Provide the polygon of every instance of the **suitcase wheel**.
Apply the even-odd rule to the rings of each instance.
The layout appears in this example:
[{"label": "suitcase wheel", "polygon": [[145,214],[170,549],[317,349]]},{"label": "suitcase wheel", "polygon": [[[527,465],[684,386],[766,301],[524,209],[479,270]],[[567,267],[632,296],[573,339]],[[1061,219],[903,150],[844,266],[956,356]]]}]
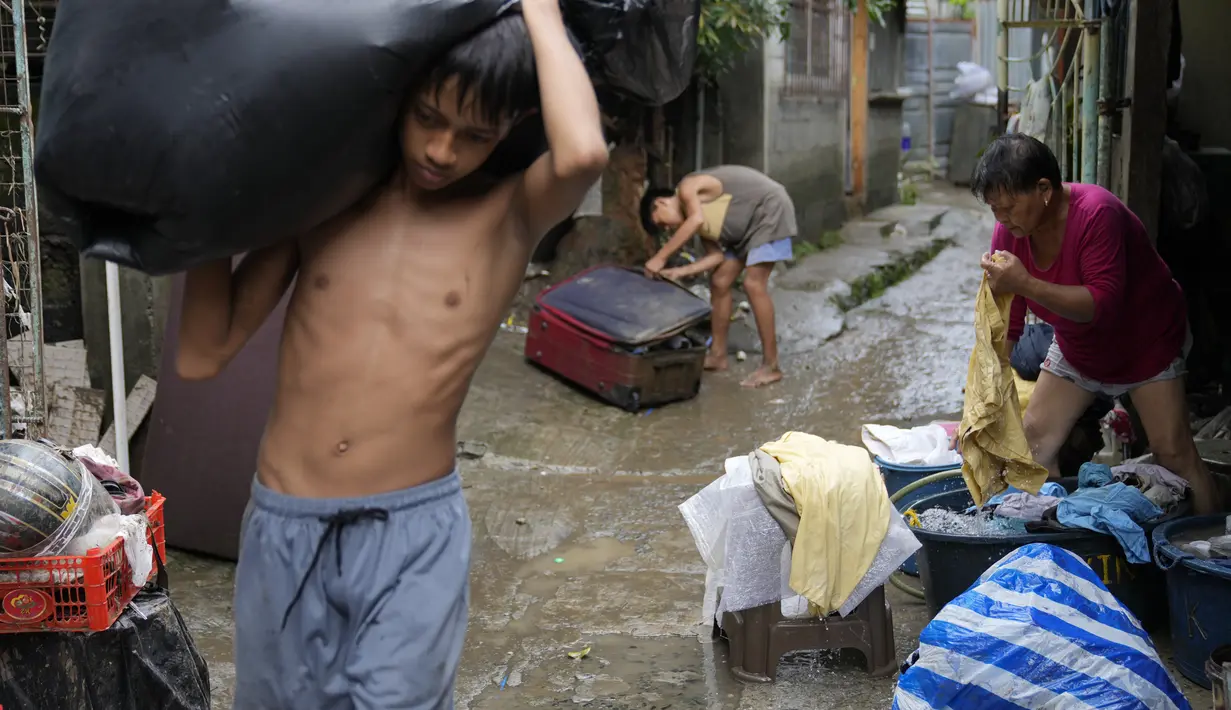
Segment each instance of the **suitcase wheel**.
[{"label": "suitcase wheel", "polygon": [[[641,409],[640,390],[636,388],[630,388],[620,385],[616,385],[611,388],[612,400],[619,406],[629,412],[635,413]],[[603,385],[600,382],[600,391]]]}]

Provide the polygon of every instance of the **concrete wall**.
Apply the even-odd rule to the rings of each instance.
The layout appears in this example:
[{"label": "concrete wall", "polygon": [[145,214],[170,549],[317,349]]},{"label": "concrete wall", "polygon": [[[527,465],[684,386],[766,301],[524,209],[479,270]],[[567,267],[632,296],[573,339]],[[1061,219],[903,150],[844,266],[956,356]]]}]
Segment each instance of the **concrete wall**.
[{"label": "concrete wall", "polygon": [[899,200],[898,175],[901,159],[901,145],[904,95],[900,93],[903,83],[905,40],[905,12],[900,11],[888,13],[884,26],[871,22],[869,34],[868,82],[869,99],[864,209],[869,211],[895,203]]},{"label": "concrete wall", "polygon": [[753,51],[748,53],[736,69],[721,79],[718,88],[721,105],[721,146],[722,162],[728,164],[742,164],[762,170],[766,168],[764,158],[764,122],[763,97],[765,85],[765,66],[761,52]]},{"label": "concrete wall", "polygon": [[[126,388],[131,389],[142,373],[156,379],[158,375],[170,293],[170,281],[168,277],[152,278],[140,272],[120,267],[120,282]],[[81,298],[84,332],[88,355],[88,367],[92,386],[108,391],[107,420],[110,416],[110,352],[104,263],[97,260],[81,259]]]},{"label": "concrete wall", "polygon": [[1200,133],[1202,145],[1231,148],[1231,123],[1226,119],[1231,113],[1231,63],[1227,61],[1226,34],[1231,25],[1231,3],[1224,0],[1179,0],[1183,35],[1182,49],[1186,62],[1179,102],[1179,122],[1182,127]]},{"label": "concrete wall", "polygon": [[767,173],[787,187],[796,205],[801,240],[818,241],[824,231],[840,227],[846,217],[845,200],[848,158],[849,95],[812,98],[782,96],[785,80],[785,45],[773,42],[764,53],[764,79],[768,86],[768,119],[770,134],[766,158]]},{"label": "concrete wall", "polygon": [[899,202],[898,175],[900,166],[903,105],[901,98],[887,96],[870,101],[868,118],[867,141],[868,150],[865,171],[865,187],[864,210],[870,211]]}]

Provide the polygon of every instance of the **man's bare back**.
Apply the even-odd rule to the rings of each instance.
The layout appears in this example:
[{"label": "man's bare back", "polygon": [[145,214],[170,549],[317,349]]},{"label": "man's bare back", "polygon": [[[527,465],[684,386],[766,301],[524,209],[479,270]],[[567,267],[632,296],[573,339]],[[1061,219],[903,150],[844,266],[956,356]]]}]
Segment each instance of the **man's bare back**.
[{"label": "man's bare back", "polygon": [[397,181],[354,210],[299,241],[299,273],[283,331],[276,396],[259,455],[259,479],[273,490],[301,497],[365,496],[416,485],[448,474],[453,469],[456,420],[471,379],[519,287],[532,243],[518,219],[508,219],[515,187],[510,183],[478,197],[425,204],[412,198]]}]

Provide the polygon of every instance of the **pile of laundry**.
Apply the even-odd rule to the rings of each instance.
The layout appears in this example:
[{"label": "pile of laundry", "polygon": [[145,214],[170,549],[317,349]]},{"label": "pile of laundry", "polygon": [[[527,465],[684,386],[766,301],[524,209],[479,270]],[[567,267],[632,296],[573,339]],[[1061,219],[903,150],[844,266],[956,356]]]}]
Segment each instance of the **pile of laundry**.
[{"label": "pile of laundry", "polygon": [[1133,462],[1111,467],[1091,462],[1080,467],[1077,489],[1071,493],[1058,483],[1050,482],[1043,485],[1037,495],[1011,488],[991,498],[981,508],[971,507],[960,513],[949,511],[925,511],[911,518],[913,524],[932,531],[986,536],[1065,531],[1080,528],[1111,535],[1120,543],[1129,562],[1142,565],[1151,561],[1148,536],[1141,526],[1178,510],[1185,501],[1188,485],[1183,478],[1156,464]]},{"label": "pile of laundry", "polygon": [[722,623],[723,614],[779,602],[784,618],[848,615],[921,546],[899,514],[895,514],[876,466],[863,448],[838,444],[801,432],[790,432],[746,455],[726,459],[725,474],[679,506],[707,568],[702,624]]}]

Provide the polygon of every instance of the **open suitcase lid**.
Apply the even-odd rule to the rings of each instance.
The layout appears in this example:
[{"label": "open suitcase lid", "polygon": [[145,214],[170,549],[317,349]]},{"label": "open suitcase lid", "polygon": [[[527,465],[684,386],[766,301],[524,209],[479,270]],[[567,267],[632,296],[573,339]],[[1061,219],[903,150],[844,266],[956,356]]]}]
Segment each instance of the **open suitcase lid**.
[{"label": "open suitcase lid", "polygon": [[537,299],[539,305],[574,321],[595,333],[623,345],[639,346],[667,338],[703,321],[710,316],[711,309],[709,304],[686,289],[669,281],[648,279],[639,271],[617,266],[600,266],[586,271],[543,292]]}]

